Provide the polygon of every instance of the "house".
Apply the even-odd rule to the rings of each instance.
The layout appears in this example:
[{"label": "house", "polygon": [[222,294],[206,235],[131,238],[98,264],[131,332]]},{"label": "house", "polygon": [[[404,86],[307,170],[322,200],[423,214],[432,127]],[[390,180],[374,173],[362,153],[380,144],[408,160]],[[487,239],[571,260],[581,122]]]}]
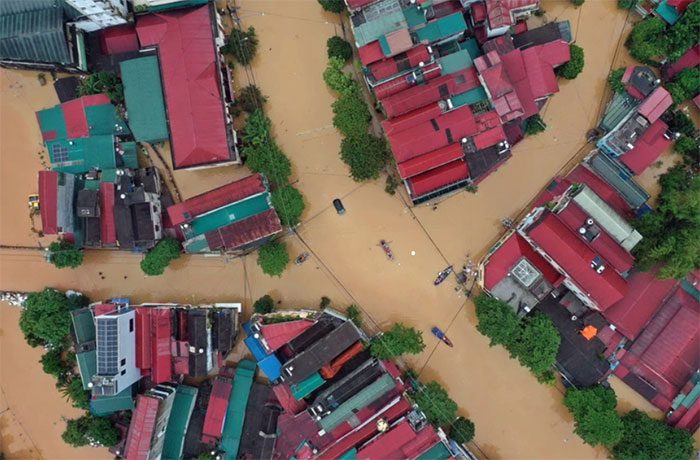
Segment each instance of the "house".
[{"label": "house", "polygon": [[504,34],[520,21],[524,21],[535,11],[539,8],[539,0],[459,0],[465,8],[470,8],[473,28],[477,31],[475,32],[482,42],[486,39],[496,37]]},{"label": "house", "polygon": [[170,415],[164,435],[162,457],[166,459],[182,460],[186,434],[194,408],[198,392],[197,388],[181,384],[177,386]]},{"label": "house", "polygon": [[39,0],[29,2],[25,0],[4,0],[0,5],[0,22],[3,33],[0,39],[0,66],[12,68],[42,70],[46,71],[83,72],[87,71],[87,57],[84,30],[68,18],[62,2],[51,0]]},{"label": "house", "polygon": [[[171,139],[172,162],[175,169],[199,169],[241,163],[236,145],[237,139],[227,107],[233,102],[230,84],[230,71],[224,62],[219,50],[224,44],[223,29],[219,22],[216,10],[212,3],[197,7],[150,13],[136,18],[136,30],[142,51],[153,50],[157,53]],[[131,108],[147,109],[149,113],[156,110],[143,104]],[[155,79],[151,61],[148,77]],[[162,122],[158,123],[159,136],[162,134]],[[157,94],[149,97],[157,99]]]},{"label": "house", "polygon": [[253,383],[256,365],[254,362],[247,360],[242,360],[238,364],[224,424],[221,441],[221,450],[225,453],[224,460],[233,460],[237,459],[241,440],[248,401]]},{"label": "house", "polygon": [[92,309],[87,307],[71,311],[71,318],[76,351],[76,359],[80,375],[84,390],[89,390],[92,386],[92,377],[96,374],[97,368],[96,343],[96,328],[94,320],[94,314]]},{"label": "house", "polygon": [[277,404],[270,387],[259,383],[253,383],[246,411],[241,442],[238,452],[238,458],[269,460],[273,458],[277,436],[277,421],[282,410],[281,406]]},{"label": "house", "polygon": [[38,174],[39,185],[40,211],[42,226],[42,230],[45,235],[60,235],[72,240],[75,229],[75,217],[73,209],[76,185],[76,176],[72,174],[46,170],[41,170]]},{"label": "house", "polygon": [[563,21],[554,21],[537,28],[518,33],[512,36],[512,41],[514,48],[522,50],[539,45],[543,45],[558,40],[562,40],[568,43],[572,43],[572,34],[570,21],[567,20]]},{"label": "house", "polygon": [[189,253],[245,251],[263,244],[276,234],[282,231],[282,226],[279,218],[271,203],[270,193],[266,179],[261,174],[255,174],[196,196],[177,204],[168,207],[167,211],[172,225],[179,227],[184,237],[183,248]]},{"label": "house", "polygon": [[127,109],[128,122],[136,140],[140,142],[157,143],[169,140],[169,133],[158,58],[157,54],[141,57],[120,62],[121,79],[123,83],[125,104]]},{"label": "house", "polygon": [[187,323],[189,350],[188,359],[189,364],[188,369],[188,375],[195,377],[205,377],[213,367],[213,351],[211,345],[211,332],[207,310],[191,310],[187,312]]},{"label": "house", "polygon": [[126,0],[65,0],[65,6],[76,27],[86,32],[94,32],[99,30],[121,25],[126,24],[129,13]]},{"label": "house", "polygon": [[221,438],[226,414],[232,389],[232,379],[222,375],[219,375],[214,379],[209,399],[207,405],[207,409],[204,421],[201,439],[202,443],[213,446],[217,444]]},{"label": "house", "polygon": [[439,435],[431,425],[427,425],[424,419],[416,421],[416,417],[412,417],[410,413],[407,418],[399,422],[357,451],[356,459],[403,458],[416,459],[429,450],[436,444],[441,442]]},{"label": "house", "polygon": [[165,434],[175,398],[176,388],[172,385],[161,384],[137,396],[136,407],[132,415],[131,421],[126,439],[123,455],[126,460],[145,460],[161,457],[163,450],[165,438]]},{"label": "house", "polygon": [[[693,0],[661,0],[660,2],[657,0],[658,5],[653,12],[656,16],[661,18],[669,24],[672,25],[678,21],[692,1]],[[654,4],[654,1],[650,2]]]},{"label": "house", "polygon": [[700,44],[696,44],[688,49],[677,61],[664,63],[661,68],[661,72],[662,76],[665,81],[671,81],[682,71],[688,68],[700,66]]},{"label": "house", "polygon": [[650,196],[644,189],[633,180],[629,171],[619,160],[594,150],[589,156],[584,159],[584,166],[589,169],[609,185],[637,214],[641,214],[649,209],[647,202]]}]

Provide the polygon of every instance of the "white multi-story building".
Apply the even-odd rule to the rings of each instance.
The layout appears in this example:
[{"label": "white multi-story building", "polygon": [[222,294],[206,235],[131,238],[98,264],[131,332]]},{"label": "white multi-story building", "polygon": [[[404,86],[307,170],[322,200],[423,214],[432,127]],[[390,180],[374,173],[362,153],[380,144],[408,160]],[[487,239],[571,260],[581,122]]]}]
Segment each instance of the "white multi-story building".
[{"label": "white multi-story building", "polygon": [[92,394],[101,396],[116,395],[136,382],[141,378],[140,370],[136,366],[135,311],[127,306],[96,317],[96,331],[97,371],[92,380]]}]

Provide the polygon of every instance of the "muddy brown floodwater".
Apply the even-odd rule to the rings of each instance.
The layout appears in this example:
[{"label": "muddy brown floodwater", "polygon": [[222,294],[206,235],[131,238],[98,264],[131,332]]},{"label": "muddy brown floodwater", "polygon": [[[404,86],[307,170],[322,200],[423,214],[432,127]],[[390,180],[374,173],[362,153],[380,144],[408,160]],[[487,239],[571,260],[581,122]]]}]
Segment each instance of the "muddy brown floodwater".
[{"label": "muddy brown floodwater", "polygon": [[[291,265],[281,278],[268,278],[257,268],[255,255],[229,260],[217,257],[184,256],[158,278],[143,277],[134,254],[90,251],[82,268],[58,271],[44,262],[38,250],[0,249],[0,289],[35,290],[48,286],[79,289],[96,299],[123,294],[137,301],[242,301],[248,309],[253,300],[269,292],[286,307],[314,306],[324,294],[340,306],[358,303],[380,327],[399,320],[422,330],[428,346],[424,353],[408,360],[426,379],[435,379],[447,387],[461,410],[476,422],[476,442],[481,456],[491,458],[605,458],[605,451],[585,445],[572,431],[572,420],[561,403],[561,388],[541,385],[501,348],[488,348],[488,341],[476,331],[473,305],[454,291],[454,280],[434,288],[432,280],[447,264],[462,264],[468,253],[476,260],[500,234],[500,218],[515,215],[571,158],[584,152],[584,133],[594,125],[602,108],[605,80],[614,61],[624,60],[624,52],[618,52],[627,16],[611,1],[591,0],[576,10],[569,1],[542,1],[549,18],[570,19],[576,40],[586,51],[586,68],[575,81],[560,81],[561,90],[542,111],[549,130],[516,146],[510,161],[480,185],[478,194],[461,193],[433,207],[407,208],[399,195],[386,195],[383,180],[356,184],[338,156],[340,137],[332,125],[331,103],[335,100],[321,79],[326,62],[325,42],[330,35],[343,34],[338,17],[323,12],[315,0],[245,0],[239,2],[243,26],[255,26],[261,43],[250,74],[236,68],[236,86],[255,82],[269,98],[266,110],[272,119],[277,140],[292,162],[296,186],[304,193],[307,207],[297,235],[286,235],[292,257],[307,249],[313,256],[302,266]],[[57,102],[51,87],[39,87],[34,73],[0,70],[1,87],[0,122],[0,244],[7,246],[36,246],[38,241],[29,229],[25,195],[35,192],[41,144],[33,112]],[[0,419],[7,458],[22,458],[26,449],[34,449],[45,458],[78,458],[84,453],[62,446],[59,435],[63,427],[51,424],[74,413],[58,400],[41,406],[25,401],[28,389],[44,398],[59,398],[37,362],[40,353],[23,344],[16,325],[17,312],[3,306],[0,344],[3,355],[0,382],[3,392],[2,407],[11,407]],[[198,172],[176,171],[175,179],[184,199],[245,174],[247,169],[232,167]],[[650,409],[638,395],[620,384],[621,404]],[[440,345],[429,331],[433,325],[445,329],[456,346],[452,350]],[[389,240],[397,260],[389,263],[377,242]],[[337,216],[330,201],[341,197],[348,212]],[[21,422],[22,432],[15,433],[17,425],[6,417]],[[167,145],[159,148],[168,163]]]}]

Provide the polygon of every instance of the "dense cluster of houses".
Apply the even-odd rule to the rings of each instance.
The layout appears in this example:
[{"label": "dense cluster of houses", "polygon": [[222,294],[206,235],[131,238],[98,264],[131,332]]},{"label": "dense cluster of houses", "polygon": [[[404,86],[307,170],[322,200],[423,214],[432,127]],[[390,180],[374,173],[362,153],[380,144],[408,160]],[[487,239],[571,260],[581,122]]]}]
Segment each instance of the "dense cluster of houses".
[{"label": "dense cluster of houses", "polygon": [[260,175],[250,176],[177,204],[163,186],[157,168],[139,166],[140,143],[157,145],[169,141],[172,168],[189,170],[239,164],[237,136],[228,107],[233,103],[230,70],[219,51],[225,43],[222,21],[213,3],[207,0],[104,0],[40,0],[29,2],[9,0],[0,5],[1,21],[9,26],[0,39],[0,66],[75,71],[111,71],[119,74],[123,85],[125,110],[115,107],[106,94],[77,97],[77,78],[58,79],[55,86],[62,104],[36,113],[51,169],[39,172],[39,199],[43,233],[71,241],[78,247],[123,249],[144,252],[165,236],[180,238],[187,252],[219,252],[244,251],[262,243],[283,229],[272,205],[267,180]]},{"label": "dense cluster of houses", "polygon": [[[244,342],[255,361],[244,359],[231,368],[224,359],[234,345],[239,325],[240,304],[189,305],[167,304],[131,305],[127,298],[117,298],[72,312],[77,359],[84,388],[91,391],[90,411],[97,416],[114,416],[124,434],[122,442],[112,449],[118,456],[128,459],[166,458],[170,459],[193,458],[204,452],[228,459],[317,458],[368,459],[404,458],[411,459],[445,459],[472,455],[446,437],[445,433],[427,423],[425,415],[404,396],[409,386],[394,363],[371,357],[367,345],[369,338],[353,322],[331,309],[320,311],[287,311],[255,316],[243,325],[246,336]],[[131,410],[131,417],[122,416]]]},{"label": "dense cluster of houses", "polygon": [[700,272],[692,272],[683,280],[660,280],[653,273],[635,270],[632,250],[644,237],[627,222],[632,217],[649,211],[648,194],[633,179],[652,164],[675,137],[661,117],[672,104],[671,97],[651,70],[640,66],[630,66],[622,77],[627,92],[614,95],[599,126],[604,135],[597,142],[597,149],[565,176],[556,177],[536,199],[532,210],[496,243],[481,262],[480,284],[487,293],[509,304],[521,317],[535,310],[548,314],[563,337],[556,366],[572,385],[587,386],[603,381],[612,373],[665,413],[670,424],[694,432],[700,425]]},{"label": "dense cluster of houses", "polygon": [[400,174],[414,205],[453,191],[477,184],[511,156],[511,147],[523,139],[526,120],[538,114],[548,97],[559,91],[555,69],[569,61],[571,34],[569,22],[554,22],[529,31],[525,20],[539,8],[539,0],[467,0],[457,1],[347,0],[351,12],[351,23],[366,81],[388,119],[382,123]]}]

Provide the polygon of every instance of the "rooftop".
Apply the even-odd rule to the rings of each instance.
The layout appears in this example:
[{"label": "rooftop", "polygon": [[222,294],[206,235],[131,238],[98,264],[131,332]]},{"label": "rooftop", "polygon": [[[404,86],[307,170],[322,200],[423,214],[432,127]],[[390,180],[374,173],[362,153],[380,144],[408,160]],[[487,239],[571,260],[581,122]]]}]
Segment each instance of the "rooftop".
[{"label": "rooftop", "polygon": [[182,458],[186,434],[189,423],[194,407],[198,392],[197,388],[181,384],[177,387],[170,416],[167,424],[162,455],[167,459],[178,459]]},{"label": "rooftop", "polygon": [[157,56],[152,55],[120,62],[121,76],[124,88],[124,96],[127,109],[129,124],[137,141],[155,143],[165,141],[169,138],[160,72]]},{"label": "rooftop", "polygon": [[239,449],[248,400],[253,382],[255,373],[256,364],[248,360],[243,360],[238,363],[236,371],[233,388],[230,398],[225,420],[222,436],[221,444],[221,448],[225,453],[225,460],[235,460],[238,456]]},{"label": "rooftop", "polygon": [[655,162],[659,157],[672,143],[672,138],[665,136],[669,126],[660,119],[654,122],[641,136],[635,143],[633,148],[626,152],[620,159],[635,175],[639,175]]}]

